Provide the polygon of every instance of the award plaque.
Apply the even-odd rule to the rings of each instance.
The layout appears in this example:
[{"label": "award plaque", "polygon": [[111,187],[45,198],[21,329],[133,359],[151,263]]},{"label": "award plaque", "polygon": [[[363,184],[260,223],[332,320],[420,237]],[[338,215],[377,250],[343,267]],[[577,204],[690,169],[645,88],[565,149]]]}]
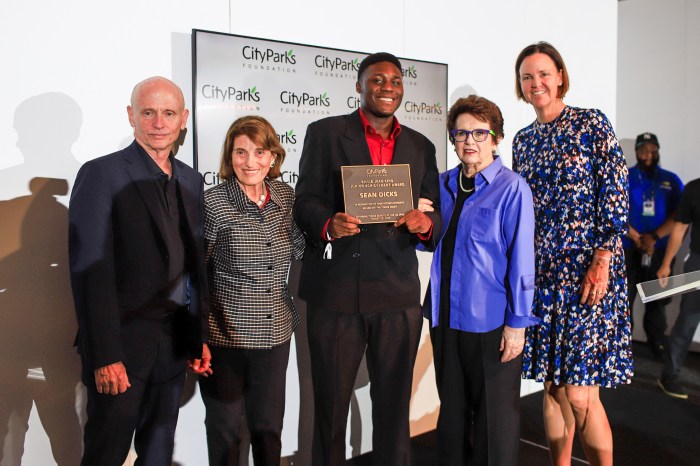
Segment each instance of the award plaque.
[{"label": "award plaque", "polygon": [[357,218],[364,223],[392,223],[414,208],[411,183],[410,168],[409,164],[398,164],[396,165],[376,165],[342,166],[341,170],[345,208],[345,213]]}]

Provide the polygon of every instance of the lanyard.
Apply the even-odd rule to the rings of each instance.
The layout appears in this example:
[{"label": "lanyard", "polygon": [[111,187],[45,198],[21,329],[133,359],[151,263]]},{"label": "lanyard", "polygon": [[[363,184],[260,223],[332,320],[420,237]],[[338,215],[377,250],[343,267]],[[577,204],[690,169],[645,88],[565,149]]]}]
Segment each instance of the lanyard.
[{"label": "lanyard", "polygon": [[642,170],[637,166],[637,177],[639,181],[640,185],[642,189],[642,196],[643,200],[653,200],[655,197],[655,185],[657,172],[655,169],[652,176],[648,178],[649,182],[649,185],[646,189],[644,186],[644,177],[642,177]]}]

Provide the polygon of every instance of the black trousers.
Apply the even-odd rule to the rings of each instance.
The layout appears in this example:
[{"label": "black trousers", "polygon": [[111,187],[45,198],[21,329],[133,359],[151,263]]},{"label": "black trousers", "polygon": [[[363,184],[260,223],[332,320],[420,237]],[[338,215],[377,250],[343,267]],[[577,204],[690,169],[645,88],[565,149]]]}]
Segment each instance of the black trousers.
[{"label": "black trousers", "polygon": [[522,366],[522,354],[507,363],[501,363],[499,349],[502,332],[502,327],[486,333],[471,333],[439,326],[431,329],[431,339],[433,343],[437,386],[441,403],[437,429],[438,438],[439,464],[453,466],[471,465],[476,466],[511,466],[517,464],[519,440],[520,392],[520,374]]},{"label": "black trousers", "polygon": [[[682,295],[680,309],[678,316],[671,331],[668,348],[665,357],[661,378],[672,381],[678,378],[693,340],[694,335],[700,323],[700,291],[692,291]],[[700,254],[691,252],[689,257],[684,266],[684,273],[694,272],[700,270]]]},{"label": "black trousers", "polygon": [[281,451],[281,436],[285,406],[286,371],[289,359],[290,341],[282,345],[268,349],[235,349],[211,347],[213,374],[208,377],[200,377],[200,390],[206,410],[205,422],[210,466],[234,466],[240,463],[240,434],[244,416],[250,433],[254,464],[258,466],[280,465]]},{"label": "black trousers", "polygon": [[84,373],[83,377],[87,390],[87,421],[84,431],[84,450],[81,466],[121,466],[127,457],[134,435],[134,446],[138,456],[135,465],[140,466],[171,466],[175,432],[179,410],[180,399],[185,379],[185,361],[176,351],[172,328],[173,322],[169,320],[163,323],[158,339],[158,349],[148,368],[139,367],[138,376],[129,370],[129,362],[125,363],[131,386],[123,394],[114,395],[97,393],[93,374]]},{"label": "black trousers", "polygon": [[[665,249],[655,249],[651,259],[651,263],[649,267],[642,267],[642,251],[635,248],[625,248],[625,257],[628,281],[628,292],[630,309],[633,307],[637,294],[637,283],[657,279],[656,274],[663,260]],[[650,302],[644,305],[645,307],[643,322],[643,327],[646,334],[649,345],[653,348],[657,348],[664,343],[664,336],[667,329],[666,313],[665,306],[671,299],[664,299]],[[630,312],[631,319],[634,313]]]},{"label": "black trousers", "polygon": [[413,371],[422,325],[422,315],[419,307],[398,311],[389,311],[365,315],[357,314],[341,314],[329,309],[309,305],[308,310],[308,328],[315,406],[315,419],[313,447],[313,466],[335,466],[344,465],[346,461],[345,439],[348,413],[355,380],[363,355],[366,359],[370,382],[370,394],[372,402],[373,452],[374,463],[379,466],[407,466],[411,465],[409,418],[409,408],[412,386]]}]

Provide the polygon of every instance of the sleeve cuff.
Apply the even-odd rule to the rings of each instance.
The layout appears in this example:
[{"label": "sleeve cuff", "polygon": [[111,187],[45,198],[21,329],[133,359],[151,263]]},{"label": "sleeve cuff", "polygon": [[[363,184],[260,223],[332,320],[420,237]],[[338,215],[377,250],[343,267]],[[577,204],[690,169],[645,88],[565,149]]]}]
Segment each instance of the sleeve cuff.
[{"label": "sleeve cuff", "polygon": [[422,241],[426,241],[430,239],[432,235],[433,231],[433,226],[432,219],[430,219],[431,223],[431,224],[430,228],[428,232],[424,234],[417,234],[418,238]]},{"label": "sleeve cuff", "polygon": [[322,230],[321,235],[321,239],[328,242],[335,241],[333,240],[336,239],[331,237],[328,231],[328,227],[332,218],[331,216],[325,223]]},{"label": "sleeve cuff", "polygon": [[512,328],[523,328],[532,326],[537,325],[541,323],[541,319],[533,316],[518,316],[511,314],[506,316],[506,320],[505,324]]}]

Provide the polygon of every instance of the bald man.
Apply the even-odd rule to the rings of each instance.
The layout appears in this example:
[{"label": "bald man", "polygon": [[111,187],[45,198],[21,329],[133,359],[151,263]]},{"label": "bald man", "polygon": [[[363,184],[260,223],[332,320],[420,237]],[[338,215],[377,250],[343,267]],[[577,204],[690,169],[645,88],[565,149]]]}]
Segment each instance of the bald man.
[{"label": "bald man", "polygon": [[203,353],[208,312],[206,273],[203,256],[203,180],[200,174],[174,157],[172,151],[180,133],[185,127],[188,115],[181,90],[172,82],[160,76],[144,80],[135,86],[127,112],[136,139],[126,149],[86,162],[79,171],[72,193],[69,210],[69,248],[72,288],[79,326],[77,343],[83,366],[83,383],[87,386],[88,399],[82,465],[121,466],[128,455],[133,434],[138,465],[171,465],[179,403],[187,365],[200,375],[211,373],[209,352]]}]

